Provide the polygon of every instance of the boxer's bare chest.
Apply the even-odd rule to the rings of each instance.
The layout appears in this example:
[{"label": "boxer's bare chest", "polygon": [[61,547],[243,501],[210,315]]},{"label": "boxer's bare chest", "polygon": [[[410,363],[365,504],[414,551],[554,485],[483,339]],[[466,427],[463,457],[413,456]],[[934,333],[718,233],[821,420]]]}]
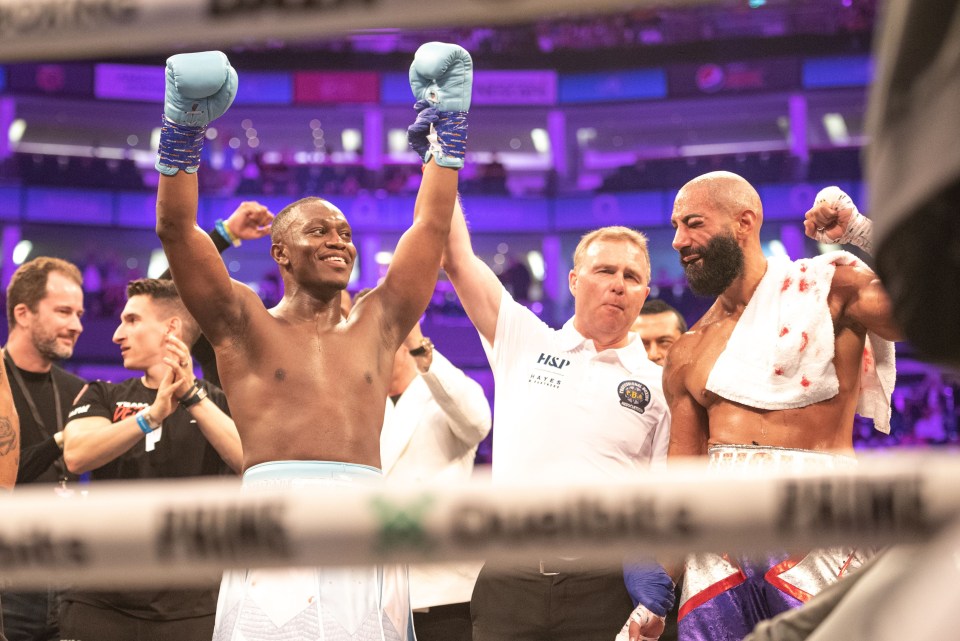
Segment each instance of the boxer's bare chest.
[{"label": "boxer's bare chest", "polygon": [[691,351],[692,358],[686,379],[686,385],[689,392],[698,404],[708,409],[724,399],[707,390],[707,381],[718,359],[726,347],[730,337],[739,319],[739,314],[734,317],[728,315],[703,322],[698,328],[699,340]]},{"label": "boxer's bare chest", "polygon": [[301,393],[319,389],[338,389],[342,395],[350,395],[355,389],[358,394],[365,394],[387,385],[387,374],[378,357],[380,352],[377,336],[368,336],[363,327],[325,327],[312,322],[289,323],[274,322],[252,329],[247,341],[238,345],[233,356],[225,364],[230,370],[230,378],[236,380],[254,380],[277,393]]}]

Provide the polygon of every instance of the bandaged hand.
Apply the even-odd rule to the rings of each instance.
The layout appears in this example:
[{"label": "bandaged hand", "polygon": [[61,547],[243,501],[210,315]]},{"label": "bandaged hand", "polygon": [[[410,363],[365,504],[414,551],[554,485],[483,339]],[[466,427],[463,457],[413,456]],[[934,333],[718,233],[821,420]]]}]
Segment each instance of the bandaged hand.
[{"label": "bandaged hand", "polygon": [[656,641],[663,632],[665,625],[665,618],[654,614],[641,604],[637,606],[630,615],[619,633],[614,641]]},{"label": "bandaged hand", "polygon": [[830,186],[817,193],[813,207],[805,214],[804,229],[807,236],[821,243],[840,244],[853,244],[872,255],[872,222],[860,213],[851,198],[837,186]]}]

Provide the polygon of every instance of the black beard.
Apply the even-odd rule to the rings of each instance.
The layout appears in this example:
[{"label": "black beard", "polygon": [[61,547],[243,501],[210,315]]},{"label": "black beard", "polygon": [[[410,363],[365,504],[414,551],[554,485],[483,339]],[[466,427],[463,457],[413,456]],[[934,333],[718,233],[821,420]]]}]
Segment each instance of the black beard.
[{"label": "black beard", "polygon": [[744,254],[732,234],[718,234],[709,240],[705,246],[689,248],[681,252],[681,259],[686,255],[696,254],[700,256],[699,260],[690,264],[682,263],[690,288],[696,295],[713,297],[720,296],[744,271]]}]

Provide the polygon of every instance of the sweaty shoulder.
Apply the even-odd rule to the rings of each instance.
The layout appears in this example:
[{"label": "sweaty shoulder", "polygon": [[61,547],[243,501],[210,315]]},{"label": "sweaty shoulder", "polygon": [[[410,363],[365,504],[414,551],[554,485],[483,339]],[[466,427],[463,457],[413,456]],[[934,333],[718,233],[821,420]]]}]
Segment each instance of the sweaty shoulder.
[{"label": "sweaty shoulder", "polygon": [[835,291],[841,293],[853,291],[878,279],[877,274],[865,265],[837,265],[832,279],[831,290],[831,294]]},{"label": "sweaty shoulder", "polygon": [[894,319],[892,304],[889,297],[877,275],[866,266],[837,266],[832,281],[829,302],[834,321],[859,330],[869,330],[888,340],[895,341],[903,339],[903,333]]},{"label": "sweaty shoulder", "polygon": [[835,311],[842,312],[845,306],[856,299],[866,287],[878,281],[877,275],[871,270],[865,266],[859,265],[841,265],[836,267],[831,284],[830,292],[831,306]]},{"label": "sweaty shoulder", "polygon": [[676,340],[667,353],[664,365],[665,371],[676,371],[692,362],[696,357],[702,337],[701,331],[696,326],[689,331],[683,334]]}]

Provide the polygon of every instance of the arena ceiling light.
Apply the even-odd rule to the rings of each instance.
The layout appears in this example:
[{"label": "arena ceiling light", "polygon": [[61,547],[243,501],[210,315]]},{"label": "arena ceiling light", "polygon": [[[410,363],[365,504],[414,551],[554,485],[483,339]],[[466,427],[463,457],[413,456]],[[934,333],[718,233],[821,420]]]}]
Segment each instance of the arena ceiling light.
[{"label": "arena ceiling light", "polygon": [[347,152],[356,152],[360,150],[362,143],[362,134],[358,129],[348,128],[341,131],[341,141],[342,149]]},{"label": "arena ceiling light", "polygon": [[541,128],[535,128],[531,130],[531,139],[536,151],[541,154],[549,154],[551,148],[549,136],[546,130]]},{"label": "arena ceiling light", "polygon": [[29,256],[33,248],[33,243],[28,240],[20,240],[14,247],[11,258],[13,263],[16,265],[21,265]]},{"label": "arena ceiling light", "polygon": [[8,139],[11,145],[17,145],[22,139],[27,127],[27,124],[25,120],[21,118],[17,118],[12,121],[8,129]]},{"label": "arena ceiling light", "polygon": [[401,154],[409,151],[407,135],[406,130],[400,129],[390,129],[387,138],[389,154]]},{"label": "arena ceiling light", "polygon": [[147,271],[148,278],[157,278],[165,272],[169,266],[166,256],[162,249],[155,249],[151,251]]},{"label": "arena ceiling light", "polygon": [[839,146],[849,145],[851,139],[846,122],[842,114],[838,113],[828,113],[823,116],[822,121],[825,129],[832,144]]}]

